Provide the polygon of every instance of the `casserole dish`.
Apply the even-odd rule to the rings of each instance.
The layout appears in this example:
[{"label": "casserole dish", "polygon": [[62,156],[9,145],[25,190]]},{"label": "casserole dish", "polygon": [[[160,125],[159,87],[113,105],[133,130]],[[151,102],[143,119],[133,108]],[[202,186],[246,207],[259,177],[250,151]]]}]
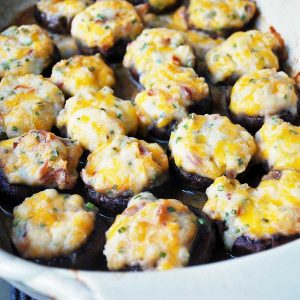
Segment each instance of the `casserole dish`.
[{"label": "casserole dish", "polygon": [[[276,299],[295,299],[299,297],[300,289],[298,282],[300,262],[299,250],[300,246],[300,240],[257,254],[232,260],[164,272],[125,273],[113,272],[78,271],[50,268],[34,264],[9,254],[9,244],[5,232],[5,218],[1,216],[1,226],[0,276],[9,281],[38,299],[46,299],[50,298],[61,299],[123,299],[182,299],[186,296],[190,299],[240,299],[254,298],[259,299],[271,298]],[[300,48],[297,43],[300,38],[296,22],[300,4],[297,0],[289,0],[289,6],[282,0],[266,1],[262,0],[257,2],[261,15],[258,20],[258,28],[267,28],[272,24],[284,38],[289,52],[289,64],[291,68],[291,75],[295,75],[300,68]],[[17,13],[33,4],[29,1],[9,1],[1,0],[1,28],[9,24]]]}]

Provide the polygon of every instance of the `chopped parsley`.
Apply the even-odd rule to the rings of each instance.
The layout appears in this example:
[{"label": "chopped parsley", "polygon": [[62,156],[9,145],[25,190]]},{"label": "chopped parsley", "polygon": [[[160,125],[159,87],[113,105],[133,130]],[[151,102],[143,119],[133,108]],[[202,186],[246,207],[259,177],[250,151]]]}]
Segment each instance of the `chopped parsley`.
[{"label": "chopped parsley", "polygon": [[127,229],[127,228],[123,226],[124,227],[120,227],[118,230],[118,234],[119,232],[120,234],[126,231]]},{"label": "chopped parsley", "polygon": [[19,130],[16,126],[12,126],[12,130],[15,132],[17,132]]},{"label": "chopped parsley", "polygon": [[171,207],[167,207],[168,212],[170,212],[171,213],[176,211],[176,209],[170,206]]},{"label": "chopped parsley", "polygon": [[160,252],[160,255],[158,255],[162,258],[166,257],[166,253],[164,252]]},{"label": "chopped parsley", "polygon": [[93,203],[89,202],[88,201],[85,205],[85,209],[88,211],[90,211],[97,212],[98,210],[98,209]]},{"label": "chopped parsley", "polygon": [[176,139],[176,143],[177,143],[183,138],[181,137],[177,137]]}]

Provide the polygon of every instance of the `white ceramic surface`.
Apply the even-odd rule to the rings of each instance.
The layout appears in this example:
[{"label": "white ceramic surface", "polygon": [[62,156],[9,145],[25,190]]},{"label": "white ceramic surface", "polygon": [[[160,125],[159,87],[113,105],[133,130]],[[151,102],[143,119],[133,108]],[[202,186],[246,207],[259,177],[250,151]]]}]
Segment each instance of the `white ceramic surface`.
[{"label": "white ceramic surface", "polygon": [[[286,245],[257,254],[233,260],[165,272],[123,273],[94,272],[64,270],[46,267],[31,263],[0,250],[0,276],[15,283],[19,287],[31,293],[33,291],[58,299],[141,299],[146,300],[154,299],[158,300],[205,299],[221,300],[245,299],[258,300],[262,299],[295,300],[300,299],[300,239]],[[262,14],[259,24],[260,28],[266,28],[272,24],[284,38],[289,50],[289,62],[295,74],[300,68],[300,29],[300,0],[256,0]],[[0,0],[0,16],[5,14],[3,3],[7,4],[5,10],[14,8],[21,9],[26,1]]]}]

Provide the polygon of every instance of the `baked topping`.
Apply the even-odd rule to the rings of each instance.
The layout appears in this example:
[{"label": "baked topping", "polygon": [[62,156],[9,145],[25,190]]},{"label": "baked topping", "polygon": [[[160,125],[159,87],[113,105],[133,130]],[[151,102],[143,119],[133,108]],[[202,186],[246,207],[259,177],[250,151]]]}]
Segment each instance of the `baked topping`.
[{"label": "baked topping", "polygon": [[298,98],[294,87],[294,83],[292,79],[288,77],[288,75],[283,72],[277,72],[273,69],[265,69],[250,73],[241,77],[235,84],[232,90],[230,104],[230,110],[237,115],[242,114],[249,116],[263,116],[276,114],[285,111],[290,111],[294,116],[297,112],[297,106]]},{"label": "baked topping", "polygon": [[80,41],[84,46],[92,48],[97,46],[101,52],[106,52],[114,46],[118,40],[124,39],[125,40],[133,40],[139,35],[143,28],[141,20],[134,7],[126,1],[118,0],[106,0],[102,1],[99,1],[89,7],[75,16],[72,23],[71,32],[72,36]]},{"label": "baked topping", "polygon": [[152,29],[145,29],[139,37],[127,47],[127,51],[123,62],[124,66],[132,70],[140,75],[145,72],[162,64],[171,63],[180,66],[193,67],[195,58],[192,50],[190,46],[186,45],[183,35],[179,32],[174,30],[163,28],[156,28]]},{"label": "baked topping", "polygon": [[282,170],[289,169],[300,170],[300,127],[291,125],[290,123],[285,122],[280,119],[274,117],[272,118],[266,118],[264,124],[261,129],[257,132],[255,137],[257,145],[258,150],[256,155],[256,159],[261,162],[267,162],[270,168],[277,170]]},{"label": "baked topping", "polygon": [[2,79],[0,86],[0,131],[6,134],[9,138],[18,136],[33,129],[44,130],[50,130],[54,124],[59,111],[63,108],[64,102],[64,97],[60,89],[53,84],[50,80],[46,79],[39,75],[29,75],[19,76],[8,76]]},{"label": "baked topping", "polygon": [[14,209],[14,215],[12,235],[12,240],[15,246],[21,255],[26,258],[37,259],[50,259],[55,257],[67,255],[79,249],[86,241],[94,229],[95,217],[95,213],[91,211],[87,211],[84,206],[84,201],[82,197],[78,195],[73,195],[59,194],[55,189],[47,189],[32,196],[25,199],[23,203]]},{"label": "baked topping", "polygon": [[214,83],[219,82],[231,78],[237,78],[243,75],[257,70],[266,69],[274,69],[278,70],[279,66],[278,59],[275,52],[283,48],[282,41],[276,35],[269,32],[262,32],[255,30],[251,30],[246,32],[237,32],[231,35],[229,38],[219,45],[207,52],[205,59],[207,64],[208,69]]},{"label": "baked topping", "polygon": [[64,139],[56,136],[52,133],[44,131],[39,131],[33,130],[22,136],[0,142],[0,166],[10,184],[22,184],[32,186],[38,186],[57,187],[60,189],[70,189],[75,185],[78,175],[76,170],[79,159],[82,153],[81,147],[75,142],[69,139]]},{"label": "baked topping", "polygon": [[9,75],[39,74],[41,74],[44,68],[46,68],[51,62],[54,51],[54,44],[47,32],[36,25],[23,25],[19,27],[13,26],[8,28],[0,34],[0,78]]},{"label": "baked topping", "polygon": [[144,86],[147,91],[158,89],[162,89],[168,91],[172,88],[179,90],[182,98],[186,99],[186,102],[199,101],[207,97],[209,91],[208,86],[204,78],[198,76],[195,71],[191,68],[181,67],[170,63],[166,64],[160,65],[154,68],[143,74],[140,78],[140,83]]},{"label": "baked topping", "polygon": [[241,236],[246,236],[254,240],[261,239],[265,239],[275,235],[282,235],[286,236],[300,233],[300,173],[292,170],[286,170],[284,171],[272,171],[268,176],[264,177],[257,188],[252,188],[245,184],[241,184],[236,180],[229,179],[224,176],[217,179],[206,191],[208,198],[203,210],[211,219],[225,222],[227,228],[224,233],[223,237],[225,245],[230,250],[237,238]]},{"label": "baked topping", "polygon": [[241,28],[252,19],[256,11],[256,6],[254,1],[248,0],[190,0],[189,5],[187,11],[189,24],[194,28],[203,30],[212,31],[217,31],[235,28]]},{"label": "baked topping", "polygon": [[124,136],[118,136],[111,141],[101,144],[89,155],[87,164],[82,171],[81,175],[84,182],[87,186],[93,188],[96,192],[104,194],[110,197],[116,197],[128,192],[136,194],[156,183],[161,178],[165,176],[168,170],[168,159],[162,148],[158,144],[152,143],[147,143],[141,140]]},{"label": "baked topping", "polygon": [[114,223],[106,233],[107,240],[104,252],[110,270],[118,270],[133,267],[138,265],[144,270],[150,269],[165,270],[184,266],[188,264],[190,256],[190,252],[198,231],[197,220],[196,216],[184,205],[180,201],[173,199],[158,199],[149,193],[141,193],[132,198],[128,205],[127,209],[120,215],[118,215]]},{"label": "baked topping", "polygon": [[250,160],[256,149],[255,143],[253,138],[244,128],[239,125],[231,123],[228,118],[218,115],[199,115],[191,114],[188,118],[184,119],[171,134],[169,145],[173,159],[177,167],[189,173],[195,174],[212,179],[214,179],[224,174],[230,177],[234,177],[245,170]]},{"label": "baked topping", "polygon": [[62,60],[53,67],[51,77],[52,82],[53,82],[62,89],[64,93],[72,96],[81,92],[85,89],[90,88],[99,89],[105,86],[112,86],[115,84],[115,80],[113,70],[101,59],[99,54],[92,56],[84,56],[80,55],[74,56],[66,60]]},{"label": "baked topping", "polygon": [[65,129],[68,136],[75,140],[78,140],[82,147],[91,151],[99,144],[105,143],[118,135],[129,134],[134,134],[137,128],[138,121],[135,107],[133,106],[132,102],[122,100],[114,96],[112,91],[109,87],[105,87],[100,90],[86,90],[67,100],[65,107],[60,113],[57,119],[57,126],[61,129]]}]

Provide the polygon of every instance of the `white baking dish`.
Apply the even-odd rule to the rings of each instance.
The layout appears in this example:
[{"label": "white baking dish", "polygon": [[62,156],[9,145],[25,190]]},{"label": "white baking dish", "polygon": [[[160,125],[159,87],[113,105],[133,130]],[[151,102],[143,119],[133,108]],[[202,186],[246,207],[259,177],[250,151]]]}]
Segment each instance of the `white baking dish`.
[{"label": "white baking dish", "polygon": [[[17,286],[28,293],[40,299],[54,298],[59,299],[149,299],[163,300],[196,299],[258,299],[300,299],[300,239],[286,245],[254,255],[232,260],[164,272],[153,272],[121,273],[77,271],[50,268],[31,263],[11,255],[0,249],[0,277],[10,281]],[[289,52],[289,64],[293,75],[300,70],[300,21],[299,17],[300,7],[300,0],[256,0],[261,13],[258,24],[260,28],[265,29],[271,25],[282,35],[286,42]],[[15,13],[31,5],[31,1],[0,0],[0,27],[8,24]]]}]

